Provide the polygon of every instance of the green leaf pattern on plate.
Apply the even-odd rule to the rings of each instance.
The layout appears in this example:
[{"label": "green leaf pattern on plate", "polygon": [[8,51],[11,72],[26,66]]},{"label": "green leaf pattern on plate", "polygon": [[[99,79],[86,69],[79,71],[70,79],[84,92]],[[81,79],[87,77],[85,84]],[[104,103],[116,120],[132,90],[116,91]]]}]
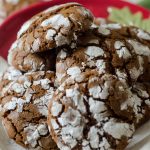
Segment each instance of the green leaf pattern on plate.
[{"label": "green leaf pattern on plate", "polygon": [[133,14],[128,7],[123,7],[125,8],[120,9],[113,7],[112,7],[108,9],[109,15],[108,19],[111,21],[121,23],[119,24],[125,25],[129,25],[138,27],[149,32],[150,32],[150,19],[148,18],[149,19],[144,19],[142,13],[140,12],[136,12],[138,13]]}]

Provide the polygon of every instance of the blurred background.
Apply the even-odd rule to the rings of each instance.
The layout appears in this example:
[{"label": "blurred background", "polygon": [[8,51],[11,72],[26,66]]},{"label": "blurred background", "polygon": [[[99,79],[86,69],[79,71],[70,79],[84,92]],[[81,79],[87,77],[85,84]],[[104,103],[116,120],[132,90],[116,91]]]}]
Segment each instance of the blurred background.
[{"label": "blurred background", "polygon": [[[51,0],[0,0],[0,23],[1,23],[9,16],[16,11],[21,10],[21,9],[31,5],[31,4],[36,3],[42,1],[53,1]],[[126,1],[138,4],[145,7],[145,8],[149,8],[150,10],[150,0],[123,0]],[[76,0],[71,0],[74,1]],[[118,1],[120,0],[115,0]]]},{"label": "blurred background", "polygon": [[134,2],[132,3],[137,3],[145,7],[150,9],[150,0],[125,0],[127,1]]}]

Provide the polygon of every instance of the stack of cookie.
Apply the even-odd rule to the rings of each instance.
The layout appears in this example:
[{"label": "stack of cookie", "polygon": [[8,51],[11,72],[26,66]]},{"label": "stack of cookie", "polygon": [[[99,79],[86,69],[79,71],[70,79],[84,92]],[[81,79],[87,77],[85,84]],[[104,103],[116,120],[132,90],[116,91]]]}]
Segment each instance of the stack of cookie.
[{"label": "stack of cookie", "polygon": [[9,50],[8,61],[10,66],[6,72],[1,76],[0,93],[0,108],[3,118],[3,124],[9,137],[21,145],[29,149],[43,149],[47,150],[51,149],[72,150],[123,150],[127,145],[135,131],[139,126],[150,118],[150,81],[149,77],[150,73],[149,69],[150,65],[150,34],[142,30],[135,27],[125,27],[115,23],[100,24],[99,21],[95,21],[94,17],[91,12],[78,3],[68,3],[50,8],[32,18],[24,24],[18,33],[17,39]]}]

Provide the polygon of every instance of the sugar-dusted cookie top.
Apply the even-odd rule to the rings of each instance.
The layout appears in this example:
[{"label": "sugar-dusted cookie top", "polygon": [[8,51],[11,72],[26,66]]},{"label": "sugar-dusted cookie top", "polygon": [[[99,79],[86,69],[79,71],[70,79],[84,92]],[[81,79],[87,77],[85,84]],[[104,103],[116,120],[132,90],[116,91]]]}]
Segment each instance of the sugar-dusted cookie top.
[{"label": "sugar-dusted cookie top", "polygon": [[3,89],[3,88],[7,88],[5,87],[9,86],[10,82],[17,80],[17,78],[23,74],[22,72],[18,70],[11,66],[9,67],[8,67],[6,71],[2,74],[0,76],[0,96]]},{"label": "sugar-dusted cookie top", "polygon": [[85,72],[79,74],[74,77],[70,77],[65,80],[56,91],[53,96],[52,100],[49,107],[49,116],[48,123],[50,127],[52,136],[60,149],[70,150],[74,149],[83,150],[90,149],[88,150],[103,149],[109,149],[113,150],[120,149],[124,149],[128,142],[128,141],[132,136],[134,132],[134,124],[131,124],[126,121],[120,116],[117,117],[112,110],[108,102],[109,97],[114,94],[114,91],[117,86],[123,87],[121,83],[115,76],[108,74],[101,75],[95,70],[90,69]]},{"label": "sugar-dusted cookie top", "polygon": [[8,57],[8,62],[16,68],[26,72],[30,70],[38,70],[51,69],[50,65],[49,67],[49,62],[45,62],[45,59],[49,58],[49,56],[53,63],[52,57],[63,47],[67,47],[74,48],[76,47],[76,42],[79,34],[80,34],[91,28],[91,24],[93,23],[93,15],[90,13],[91,12],[79,4],[77,3],[68,3],[61,5],[52,7],[41,13],[35,16],[25,23],[22,27],[18,33],[18,38],[11,48]]},{"label": "sugar-dusted cookie top", "polygon": [[27,148],[36,148],[48,150],[53,149],[57,149],[57,148],[50,135],[46,121],[47,121],[48,110],[47,106],[52,96],[54,88],[54,73],[49,71],[45,72],[41,71],[42,72],[34,72],[26,74],[19,76],[17,80],[12,81],[7,87],[3,88],[1,94],[0,99],[1,103],[0,106],[3,117],[3,123],[7,133],[9,137],[15,141],[17,143]]},{"label": "sugar-dusted cookie top", "polygon": [[[150,45],[148,42],[148,40],[138,39],[138,37],[133,34],[136,28],[132,27],[124,27],[117,24],[106,24],[101,26],[95,31],[86,33],[79,38],[78,47],[77,49],[70,53],[64,48],[58,53],[56,61],[56,83],[59,87],[69,77],[74,78],[84,72],[94,69],[101,75],[109,74],[113,75],[118,78],[122,85],[122,88],[114,87],[114,91],[113,95],[110,95],[108,101],[115,114],[133,122],[137,126],[145,120],[150,117],[149,113],[150,107],[150,102],[149,98],[150,92],[149,77],[150,73],[148,67],[149,69],[150,55]],[[115,26],[115,29],[110,28],[110,26]],[[129,28],[132,32],[128,32]],[[147,36],[150,34],[145,32]]]},{"label": "sugar-dusted cookie top", "polygon": [[[69,68],[76,65],[80,66],[80,69],[84,70],[84,68],[94,68],[106,70],[110,69],[109,73],[116,74],[121,78],[126,78],[126,81],[130,82],[143,81],[149,81],[148,75],[150,75],[149,69],[150,55],[150,43],[149,45],[150,38],[150,34],[140,29],[133,27],[125,27],[115,23],[109,23],[94,27],[96,28],[87,32],[79,36],[77,43],[77,48],[72,52],[68,52],[67,48],[64,48],[58,53],[56,61],[56,76],[61,70],[61,68],[66,68],[61,71],[65,72]],[[103,69],[105,62],[107,65],[106,69]],[[59,76],[63,76],[63,74]]]}]

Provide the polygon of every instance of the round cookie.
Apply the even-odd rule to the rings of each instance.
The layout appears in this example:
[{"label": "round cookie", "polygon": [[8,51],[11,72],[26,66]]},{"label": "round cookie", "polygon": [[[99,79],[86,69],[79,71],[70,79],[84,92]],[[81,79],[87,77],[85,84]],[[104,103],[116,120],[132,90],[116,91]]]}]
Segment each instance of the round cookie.
[{"label": "round cookie", "polygon": [[53,149],[57,149],[57,147],[50,135],[47,125],[48,106],[47,106],[52,96],[54,88],[54,78],[55,74],[54,73],[49,71],[45,72],[41,71],[42,72],[37,72],[27,73],[19,77],[16,81],[12,81],[7,88],[7,90],[3,90],[0,98],[1,104],[1,111],[3,115],[3,119],[2,121],[9,137],[15,141],[17,143],[27,148],[36,149],[43,149],[48,150]]},{"label": "round cookie", "polygon": [[91,24],[93,23],[93,17],[89,10],[88,10],[79,4],[77,3],[66,3],[68,4],[64,4],[57,6],[52,7],[41,13],[35,16],[25,23],[22,27],[18,33],[18,38],[16,42],[14,43],[9,52],[8,59],[9,64],[13,65],[16,68],[23,71],[28,72],[26,71],[46,70],[51,69],[49,62],[51,65],[51,61],[47,62],[46,60],[45,62],[45,57],[51,58],[56,57],[57,51],[62,48],[64,47],[68,47],[75,48],[76,46],[76,42],[79,34],[91,28]]},{"label": "round cookie", "polygon": [[128,143],[128,141],[132,136],[134,132],[134,125],[129,123],[120,117],[117,117],[111,109],[108,103],[107,103],[110,96],[114,94],[115,87],[122,86],[121,82],[114,76],[109,74],[100,75],[96,70],[89,69],[85,72],[80,73],[74,77],[70,77],[65,80],[56,91],[51,102],[49,106],[49,117],[48,122],[52,136],[60,149],[70,150],[74,149],[83,150],[93,150],[97,149],[122,150],[125,148]]},{"label": "round cookie", "polygon": [[[74,52],[68,53],[68,51],[64,49],[61,50],[57,57],[56,64],[56,84],[59,86],[70,76],[74,77],[82,72],[92,69],[96,69],[97,72],[101,75],[108,73],[114,75],[121,81],[123,85],[122,89],[118,89],[116,86],[116,91],[120,91],[115,93],[107,100],[110,104],[111,109],[115,112],[115,114],[124,118],[132,122],[137,126],[150,118],[149,112],[150,108],[150,102],[149,95],[150,87],[148,75],[150,75],[148,70],[149,66],[150,54],[150,44],[144,44],[144,42],[147,43],[147,41],[143,41],[143,39],[140,41],[127,31],[136,28],[130,27],[123,27],[117,24],[107,24],[101,26],[93,32],[91,34],[90,32],[86,33],[79,38],[78,47]],[[121,27],[118,29],[110,29],[110,26]],[[122,91],[126,93],[122,95]]]}]

